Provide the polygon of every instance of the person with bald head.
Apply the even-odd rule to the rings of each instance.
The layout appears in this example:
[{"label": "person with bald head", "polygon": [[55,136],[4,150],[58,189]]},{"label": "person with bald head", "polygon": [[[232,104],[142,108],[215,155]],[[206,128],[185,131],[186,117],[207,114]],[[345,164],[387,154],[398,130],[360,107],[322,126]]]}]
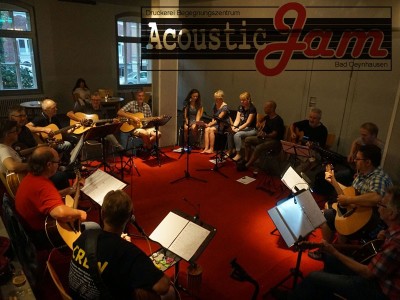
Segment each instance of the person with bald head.
[{"label": "person with bald head", "polygon": [[[245,142],[245,168],[248,168],[253,165],[263,152],[264,153],[271,151],[278,151],[281,149],[281,145],[280,141],[283,137],[285,130],[283,119],[276,113],[276,109],[277,105],[275,101],[267,101],[264,105],[264,109],[265,115],[257,124],[258,134],[255,136],[246,137]],[[254,151],[252,150],[254,146]]]},{"label": "person with bald head", "polygon": [[[61,122],[57,116],[57,105],[55,101],[51,99],[44,99],[41,104],[42,112],[37,116],[30,122],[25,125],[27,126],[32,133],[45,133],[51,136],[53,133],[52,129],[46,126],[52,124],[56,125],[59,129],[63,128]],[[57,144],[56,148],[59,153],[63,153],[63,162],[67,162],[69,158],[70,153],[73,148],[73,144],[77,142],[73,136],[65,134],[63,134],[63,139],[62,143]]]},{"label": "person with bald head", "polygon": [[[50,246],[45,233],[45,221],[48,214],[55,219],[64,222],[74,221],[76,220],[85,221],[87,216],[85,211],[69,207],[65,205],[60,194],[49,178],[56,173],[60,160],[59,154],[53,148],[47,147],[38,147],[32,154],[28,163],[29,172],[22,180],[17,191],[15,199],[15,208],[26,230],[32,239],[35,245],[39,249],[49,248]],[[71,192],[75,191],[77,182],[71,188]]]}]

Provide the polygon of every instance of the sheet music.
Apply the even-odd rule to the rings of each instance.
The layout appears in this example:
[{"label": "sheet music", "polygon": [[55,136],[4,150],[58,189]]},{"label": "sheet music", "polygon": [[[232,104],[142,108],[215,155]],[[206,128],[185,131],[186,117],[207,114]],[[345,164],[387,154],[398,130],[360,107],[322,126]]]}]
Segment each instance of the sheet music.
[{"label": "sheet music", "polygon": [[[294,193],[295,193],[299,190],[304,189],[309,189],[309,186],[307,182],[290,166],[285,173],[281,179],[284,184]],[[295,189],[297,188],[298,190]]]},{"label": "sheet music", "polygon": [[323,223],[326,221],[326,220],[322,212],[316,203],[315,200],[310,192],[311,191],[307,191],[302,193],[298,195],[297,200],[302,207],[303,211],[307,213],[307,217],[310,222],[314,228],[318,227]]},{"label": "sheet music", "polygon": [[69,164],[73,164],[76,160],[83,146],[83,134],[80,139],[72,151],[71,151],[70,155],[70,159]]},{"label": "sheet music", "polygon": [[177,254],[188,262],[207,237],[210,231],[190,221],[177,237],[173,243],[168,249]]},{"label": "sheet music", "polygon": [[158,242],[166,248],[169,248],[174,240],[180,233],[187,224],[190,221],[172,212],[169,212],[168,214],[151,234],[150,238]]},{"label": "sheet music", "polygon": [[96,202],[101,206],[103,202],[105,196],[109,191],[114,190],[122,189],[126,187],[126,184],[123,182],[103,171],[99,169],[89,176],[85,181],[85,186],[80,190],[83,192]]},{"label": "sheet music", "polygon": [[210,231],[172,212],[170,212],[150,235],[150,238],[158,242],[166,248],[186,260],[189,261],[209,235]]},{"label": "sheet music", "polygon": [[295,204],[295,198],[291,198],[280,205],[277,208],[283,219],[289,222],[290,220],[289,229],[293,235],[297,240],[300,236],[304,237],[315,229],[309,221],[299,202],[297,199]]},{"label": "sheet music", "polygon": [[269,214],[275,225],[288,246],[291,247],[300,237],[305,237],[316,228],[326,221],[324,216],[318,206],[309,190],[305,190],[283,202],[268,211]]}]

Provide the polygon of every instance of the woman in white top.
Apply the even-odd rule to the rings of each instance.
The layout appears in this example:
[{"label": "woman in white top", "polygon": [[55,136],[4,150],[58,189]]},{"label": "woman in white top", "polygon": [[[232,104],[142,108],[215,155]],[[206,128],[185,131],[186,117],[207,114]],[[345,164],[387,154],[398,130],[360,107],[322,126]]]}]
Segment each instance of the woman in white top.
[{"label": "woman in white top", "polygon": [[76,83],[72,91],[74,100],[76,105],[84,106],[85,104],[90,103],[90,91],[84,79],[83,78],[79,78]]}]

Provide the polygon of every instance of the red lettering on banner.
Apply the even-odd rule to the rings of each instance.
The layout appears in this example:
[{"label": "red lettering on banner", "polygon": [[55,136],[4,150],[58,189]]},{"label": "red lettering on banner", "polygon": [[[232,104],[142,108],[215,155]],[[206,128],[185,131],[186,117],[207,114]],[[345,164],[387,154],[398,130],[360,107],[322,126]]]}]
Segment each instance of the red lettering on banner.
[{"label": "red lettering on banner", "polygon": [[[295,52],[302,52],[306,58],[315,58],[319,57],[326,58],[341,58],[345,56],[351,41],[355,41],[351,54],[352,58],[357,58],[361,56],[367,41],[371,40],[368,53],[371,58],[384,58],[389,54],[388,50],[381,48],[384,40],[384,33],[380,30],[371,30],[367,32],[361,30],[357,31],[344,31],[340,39],[336,49],[329,49],[329,45],[333,36],[333,32],[316,29],[311,31],[306,34],[303,40],[300,40],[300,35],[307,19],[305,7],[298,3],[293,2],[282,5],[278,10],[274,19],[274,26],[277,31],[283,34],[288,33],[288,37],[286,42],[272,42],[268,44],[262,49],[258,50],[255,56],[255,64],[258,71],[265,76],[274,76],[283,72]],[[298,13],[292,28],[284,22],[284,18],[287,12],[292,10]],[[280,53],[280,57],[278,63],[273,67],[266,66],[266,60],[271,53]],[[312,44],[318,44],[312,48]]]},{"label": "red lettering on banner", "polygon": [[[298,14],[293,25],[293,31],[289,33],[287,42],[273,42],[267,45],[256,53],[255,58],[256,69],[262,74],[266,76],[274,76],[280,74],[285,68],[292,56],[294,51],[301,51],[305,50],[307,45],[303,42],[299,42],[299,37],[302,29],[303,29],[306,19],[306,10],[301,4],[292,2],[294,3],[287,3],[279,8],[274,19],[274,26],[277,31],[289,31],[291,27],[284,23],[284,16],[288,11],[295,10]],[[280,52],[281,56],[279,62],[275,67],[269,68],[265,65],[265,60],[270,53]]]}]

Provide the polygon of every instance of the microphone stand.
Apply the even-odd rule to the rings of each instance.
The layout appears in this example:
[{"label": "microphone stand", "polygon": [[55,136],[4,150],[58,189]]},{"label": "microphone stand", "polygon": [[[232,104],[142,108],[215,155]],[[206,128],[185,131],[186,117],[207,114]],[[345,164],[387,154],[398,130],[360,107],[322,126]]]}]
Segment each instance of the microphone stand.
[{"label": "microphone stand", "polygon": [[[190,180],[188,179],[192,179],[205,183],[207,183],[207,181],[203,179],[197,178],[190,175],[189,170],[189,157],[191,153],[191,146],[189,140],[190,140],[190,136],[191,126],[187,123],[188,131],[186,142],[182,148],[182,150],[179,159],[183,156],[184,153],[186,153],[186,169],[184,172],[184,176],[181,177],[174,180],[169,183],[173,184],[176,183],[185,179]],[[183,130],[186,123],[185,112],[185,110],[187,115],[187,110],[189,109],[189,105],[185,107],[184,106],[183,126]]]},{"label": "microphone stand", "polygon": [[216,147],[217,140],[217,136],[220,135],[221,142],[219,146],[218,147],[216,154],[213,158],[215,159],[215,163],[213,168],[211,169],[197,169],[197,171],[214,171],[226,178],[228,178],[228,176],[223,173],[219,170],[222,166],[222,164],[225,160],[225,158],[229,160],[229,156],[227,156],[225,150],[227,142],[227,140],[226,140],[224,145],[221,145],[224,140],[222,137],[227,134],[226,129],[227,126],[230,126],[225,121],[218,117],[214,116],[213,118],[217,121],[218,127],[224,126],[220,133],[219,131],[220,129],[215,133],[215,144],[214,146]]}]

